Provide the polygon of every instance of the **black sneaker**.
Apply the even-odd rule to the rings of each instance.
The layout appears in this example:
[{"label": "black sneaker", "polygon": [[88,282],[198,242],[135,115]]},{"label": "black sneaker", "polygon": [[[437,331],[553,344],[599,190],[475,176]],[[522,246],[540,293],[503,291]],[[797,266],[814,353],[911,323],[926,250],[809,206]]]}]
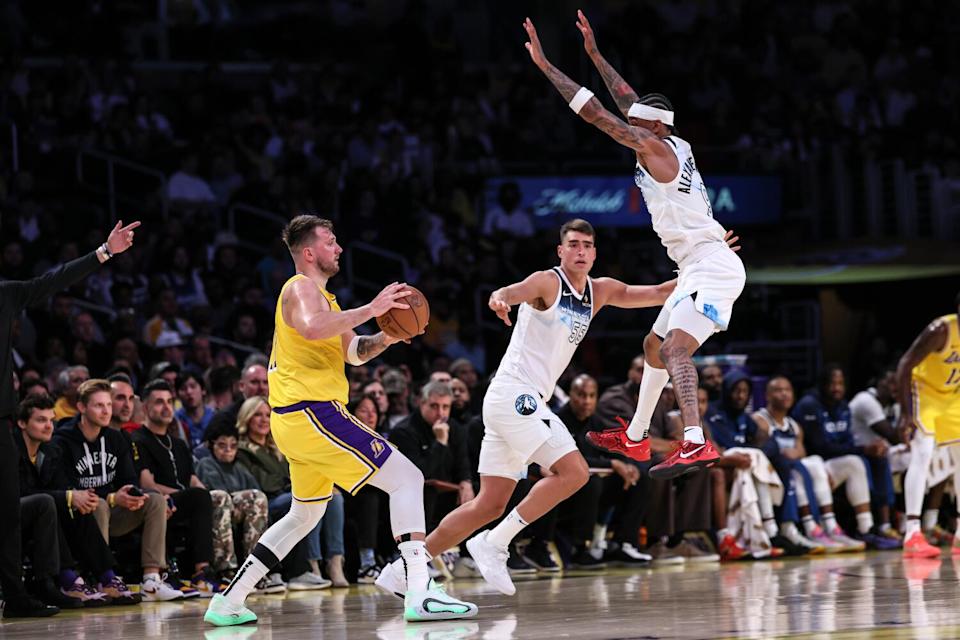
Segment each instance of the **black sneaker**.
[{"label": "black sneaker", "polygon": [[535,540],[526,546],[521,558],[528,564],[543,572],[559,572],[560,568],[554,560],[550,553],[546,543],[539,540]]},{"label": "black sneaker", "polygon": [[607,566],[604,561],[593,556],[586,547],[581,547],[571,559],[571,568],[588,569],[601,569]]},{"label": "black sneaker", "polygon": [[381,568],[374,564],[362,567],[358,570],[358,575],[357,582],[361,584],[374,584],[381,572]]},{"label": "black sneaker", "polygon": [[526,562],[517,549],[516,545],[511,544],[509,556],[506,564],[509,572],[512,575],[536,574],[536,570],[533,566]]},{"label": "black sneaker", "polygon": [[783,549],[785,556],[800,556],[805,555],[810,551],[807,547],[795,544],[784,536],[779,534],[771,539],[771,546]]},{"label": "black sneaker", "polygon": [[62,610],[67,609],[81,608],[85,605],[82,600],[68,596],[61,591],[54,583],[51,577],[34,582],[28,589],[31,594],[47,605],[56,607]]},{"label": "black sneaker", "polygon": [[3,611],[3,618],[48,617],[58,614],[61,610],[57,607],[48,605],[30,596],[26,596],[14,599],[8,599],[5,604]]}]

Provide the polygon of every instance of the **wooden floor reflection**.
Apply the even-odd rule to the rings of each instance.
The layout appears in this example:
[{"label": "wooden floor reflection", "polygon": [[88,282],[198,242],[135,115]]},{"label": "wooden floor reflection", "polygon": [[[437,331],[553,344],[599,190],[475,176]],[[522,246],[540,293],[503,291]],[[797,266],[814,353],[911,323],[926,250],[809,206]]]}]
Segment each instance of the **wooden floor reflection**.
[{"label": "wooden floor reflection", "polygon": [[402,621],[400,602],[369,587],[253,598],[250,603],[260,617],[258,624],[240,628],[211,629],[201,621],[206,602],[155,604],[60,615],[46,620],[4,622],[0,627],[0,639],[105,640],[116,638],[163,638],[221,640],[250,638],[267,640],[298,639],[351,640],[359,638],[456,640],[470,638],[488,640],[578,638],[717,638],[732,637],[949,638],[960,638],[960,559],[905,561],[896,553],[874,553],[843,556],[718,565],[571,573],[563,577],[518,579],[518,595],[508,598],[495,593],[481,581],[459,580],[450,586],[451,592],[476,602],[482,607],[477,619],[461,622],[407,624]]}]

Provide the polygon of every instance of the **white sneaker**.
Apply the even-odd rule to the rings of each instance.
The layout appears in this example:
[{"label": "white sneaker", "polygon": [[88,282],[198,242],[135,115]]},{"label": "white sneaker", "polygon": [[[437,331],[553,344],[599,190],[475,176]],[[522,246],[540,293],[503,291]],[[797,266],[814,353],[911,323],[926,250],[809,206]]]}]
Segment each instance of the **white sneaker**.
[{"label": "white sneaker", "polygon": [[182,591],[175,589],[165,582],[161,580],[151,578],[143,581],[140,588],[140,591],[143,601],[150,602],[170,601],[183,599],[184,595]]},{"label": "white sneaker", "polygon": [[468,550],[483,578],[500,592],[506,595],[514,595],[516,589],[510,577],[506,564],[509,557],[509,552],[493,545],[487,541],[488,530],[484,530],[469,540],[466,544]]},{"label": "white sneaker", "polygon": [[307,572],[291,579],[287,584],[287,588],[291,590],[316,590],[328,588],[332,586],[332,582],[321,577],[311,572]]},{"label": "white sneaker", "polygon": [[385,565],[374,582],[375,586],[386,593],[403,600],[407,589],[407,584],[405,572],[402,559],[396,561]]},{"label": "white sneaker", "polygon": [[635,562],[642,563],[651,563],[653,559],[653,556],[639,551],[636,546],[628,542],[625,542],[620,545],[620,552]]},{"label": "white sneaker", "polygon": [[215,594],[210,603],[204,616],[204,621],[217,626],[230,626],[243,624],[256,621],[257,617],[254,612],[242,605],[236,605],[227,600],[222,594]]},{"label": "white sneaker", "polygon": [[404,619],[408,621],[423,621],[471,618],[477,615],[479,609],[475,604],[459,600],[447,594],[443,588],[432,582],[429,589],[422,591],[410,591],[406,593],[404,600]]},{"label": "white sneaker", "polygon": [[827,535],[836,543],[842,546],[844,551],[856,552],[865,550],[866,546],[865,542],[853,539],[849,537],[838,527],[831,531],[827,532]]}]

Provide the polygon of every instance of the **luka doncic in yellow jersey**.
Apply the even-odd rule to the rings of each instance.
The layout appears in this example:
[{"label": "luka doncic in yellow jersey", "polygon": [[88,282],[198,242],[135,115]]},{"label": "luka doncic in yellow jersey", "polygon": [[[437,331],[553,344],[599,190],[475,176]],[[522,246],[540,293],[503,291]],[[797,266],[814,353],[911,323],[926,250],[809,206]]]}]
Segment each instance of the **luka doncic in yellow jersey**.
[{"label": "luka doncic in yellow jersey", "polygon": [[[341,335],[314,341],[305,338],[284,320],[282,302],[287,289],[293,282],[306,276],[298,273],[285,283],[280,293],[275,314],[275,330],[268,371],[269,401],[272,409],[271,432],[277,445],[289,461],[293,496],[300,501],[322,501],[331,498],[334,483],[350,493],[356,493],[380,469],[393,451],[386,440],[347,411],[344,405],[348,398],[349,385],[346,377]],[[341,312],[334,295],[318,287],[334,313]]]},{"label": "luka doncic in yellow jersey", "polygon": [[918,424],[926,433],[935,435],[939,444],[960,442],[960,330],[957,313],[940,317],[936,322],[942,322],[947,326],[948,334],[946,345],[941,349],[927,355],[912,371],[912,376],[914,411]]}]

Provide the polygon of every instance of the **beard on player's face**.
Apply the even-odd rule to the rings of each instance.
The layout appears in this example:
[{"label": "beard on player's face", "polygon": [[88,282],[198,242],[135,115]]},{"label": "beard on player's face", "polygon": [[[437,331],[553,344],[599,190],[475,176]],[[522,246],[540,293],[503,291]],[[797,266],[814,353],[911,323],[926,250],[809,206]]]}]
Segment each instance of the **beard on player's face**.
[{"label": "beard on player's face", "polygon": [[339,272],[339,266],[338,262],[336,258],[325,261],[322,262],[318,261],[318,267],[323,274],[327,276],[333,276]]}]

